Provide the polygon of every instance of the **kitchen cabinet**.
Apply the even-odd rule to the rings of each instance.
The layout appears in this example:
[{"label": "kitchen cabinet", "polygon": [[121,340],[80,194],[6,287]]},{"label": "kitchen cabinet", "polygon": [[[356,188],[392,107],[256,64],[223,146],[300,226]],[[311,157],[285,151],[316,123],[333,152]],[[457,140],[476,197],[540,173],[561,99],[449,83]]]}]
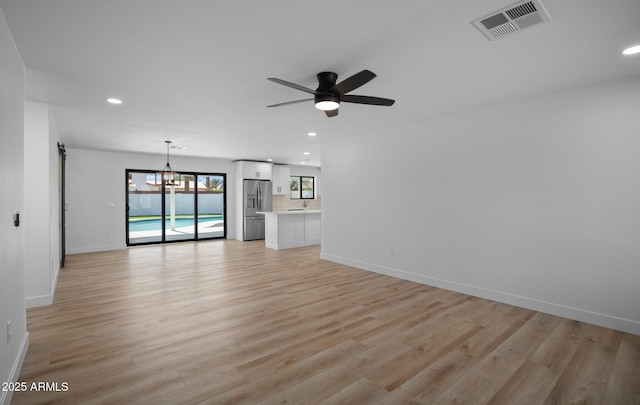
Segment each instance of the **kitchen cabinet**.
[{"label": "kitchen cabinet", "polygon": [[289,166],[283,165],[274,165],[272,168],[273,192],[274,195],[289,195],[290,170]]},{"label": "kitchen cabinet", "polygon": [[272,180],[272,163],[259,162],[243,161],[237,163],[242,166],[243,179],[270,180]]},{"label": "kitchen cabinet", "polygon": [[284,249],[315,245],[319,245],[321,240],[320,230],[321,228],[321,210],[308,210],[278,211],[265,212],[266,227],[265,232],[265,247],[275,249]]}]

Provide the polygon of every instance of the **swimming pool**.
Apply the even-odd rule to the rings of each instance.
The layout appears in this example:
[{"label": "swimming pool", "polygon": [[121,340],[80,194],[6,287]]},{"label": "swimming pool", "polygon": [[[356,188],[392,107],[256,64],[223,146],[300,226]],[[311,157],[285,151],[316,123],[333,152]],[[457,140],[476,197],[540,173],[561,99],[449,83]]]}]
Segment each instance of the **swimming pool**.
[{"label": "swimming pool", "polygon": [[[143,219],[129,219],[129,232],[150,231],[161,230],[161,218],[147,218]],[[176,228],[182,227],[193,226],[194,224],[194,217],[179,217],[175,219],[175,224]],[[199,224],[210,222],[223,220],[223,215],[208,215],[206,216],[199,216],[198,220]],[[165,219],[165,228],[170,229],[170,219]]]}]

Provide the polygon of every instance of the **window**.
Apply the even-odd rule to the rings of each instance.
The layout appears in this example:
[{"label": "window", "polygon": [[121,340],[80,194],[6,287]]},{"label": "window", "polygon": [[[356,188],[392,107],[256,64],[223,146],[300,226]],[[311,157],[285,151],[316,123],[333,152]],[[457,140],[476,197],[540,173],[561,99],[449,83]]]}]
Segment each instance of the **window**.
[{"label": "window", "polygon": [[314,177],[304,176],[290,176],[290,199],[315,199],[315,190]]}]

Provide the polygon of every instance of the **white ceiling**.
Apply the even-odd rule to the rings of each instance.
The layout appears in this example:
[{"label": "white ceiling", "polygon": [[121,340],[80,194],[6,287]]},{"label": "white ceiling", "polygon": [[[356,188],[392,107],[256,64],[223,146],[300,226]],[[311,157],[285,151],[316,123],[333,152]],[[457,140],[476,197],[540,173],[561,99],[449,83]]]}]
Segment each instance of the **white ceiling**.
[{"label": "white ceiling", "polygon": [[[541,0],[552,21],[490,43],[470,22],[515,2],[510,0],[404,0],[399,2],[363,0],[310,2],[302,0],[246,1],[176,0],[0,0],[0,5],[27,69],[27,99],[51,104],[61,139],[70,148],[165,153],[165,139],[187,148],[171,154],[239,159],[268,159],[293,165],[310,158],[308,164],[320,166],[320,155],[332,139],[351,136],[392,136],[403,127],[437,116],[594,83],[640,74],[640,56],[623,57],[622,49],[640,43],[640,0]],[[307,98],[308,94],[265,80],[272,76],[312,88],[318,87],[314,74],[327,70],[339,73],[339,81],[365,68],[379,76],[353,93],[397,99],[392,108],[342,103],[339,117],[328,118],[310,102],[268,109],[266,105]],[[125,100],[119,107],[105,103],[109,96]],[[317,132],[315,139],[305,135],[311,131]]]}]

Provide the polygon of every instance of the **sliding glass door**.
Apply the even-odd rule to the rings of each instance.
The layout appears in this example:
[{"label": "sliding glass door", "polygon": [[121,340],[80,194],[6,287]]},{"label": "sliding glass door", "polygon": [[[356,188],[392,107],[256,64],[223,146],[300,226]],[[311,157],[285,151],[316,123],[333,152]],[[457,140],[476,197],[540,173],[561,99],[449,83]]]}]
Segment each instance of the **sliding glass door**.
[{"label": "sliding glass door", "polygon": [[165,239],[168,241],[185,240],[195,240],[195,200],[194,179],[193,175],[177,173],[180,179],[178,185],[170,186],[165,186],[165,202],[164,206],[165,226]]},{"label": "sliding glass door", "polygon": [[224,182],[225,184],[226,174],[177,172],[179,180],[175,186],[164,186],[161,181],[161,173],[156,171],[134,170],[127,170],[127,212],[126,219],[127,245],[131,245],[217,238],[226,238]]},{"label": "sliding glass door", "polygon": [[127,180],[128,184],[127,201],[127,245],[134,244],[161,242],[164,240],[162,223],[163,215],[162,202],[163,190],[162,186],[156,183],[155,179],[159,177],[162,173],[146,171],[131,171],[127,170]]},{"label": "sliding glass door", "polygon": [[225,176],[219,175],[204,174],[198,176],[198,186],[197,201],[198,221],[197,230],[199,239],[207,239],[225,237],[226,231],[224,214],[225,198],[224,190],[225,182]]}]

